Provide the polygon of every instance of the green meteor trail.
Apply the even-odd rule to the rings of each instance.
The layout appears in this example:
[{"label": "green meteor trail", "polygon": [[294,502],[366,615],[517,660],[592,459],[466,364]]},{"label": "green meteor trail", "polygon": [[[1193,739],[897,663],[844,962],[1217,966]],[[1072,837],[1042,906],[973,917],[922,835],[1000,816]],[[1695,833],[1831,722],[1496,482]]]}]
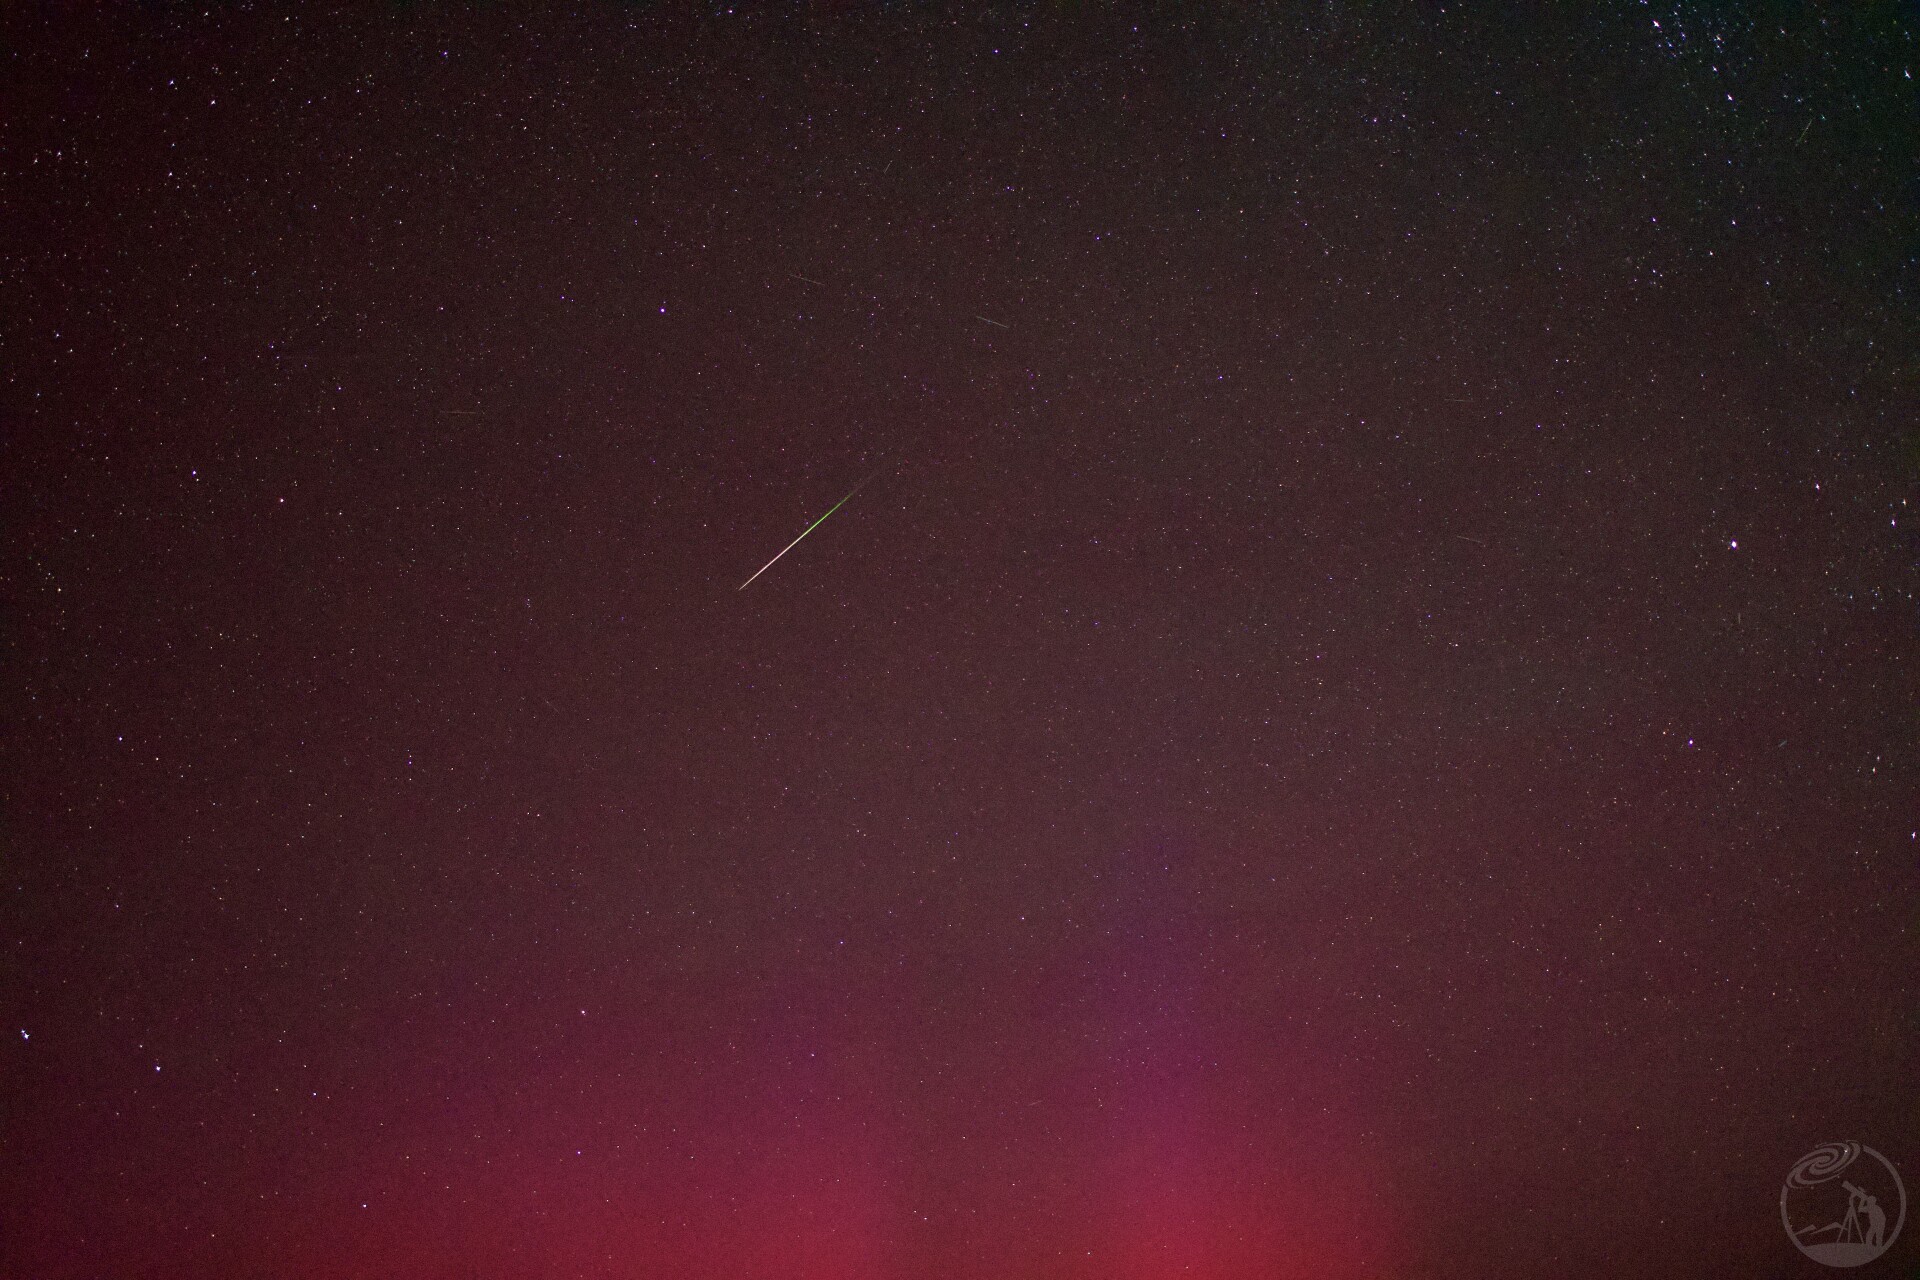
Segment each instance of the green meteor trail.
[{"label": "green meteor trail", "polygon": [[811,524],[799,535],[737,589],[742,591],[816,528],[839,509],[873,479],[878,476],[886,464],[882,464],[866,476],[844,497],[830,509]]}]

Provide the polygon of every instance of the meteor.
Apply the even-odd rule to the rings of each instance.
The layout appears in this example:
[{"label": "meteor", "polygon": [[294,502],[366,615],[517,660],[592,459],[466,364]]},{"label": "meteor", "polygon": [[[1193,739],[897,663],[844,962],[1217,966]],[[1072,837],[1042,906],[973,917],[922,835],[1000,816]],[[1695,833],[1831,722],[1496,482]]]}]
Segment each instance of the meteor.
[{"label": "meteor", "polygon": [[737,590],[742,591],[829,517],[837,511],[872,480],[878,476],[887,464],[884,462],[865,477],[844,497],[830,509],[811,524],[797,537],[743,583]]}]

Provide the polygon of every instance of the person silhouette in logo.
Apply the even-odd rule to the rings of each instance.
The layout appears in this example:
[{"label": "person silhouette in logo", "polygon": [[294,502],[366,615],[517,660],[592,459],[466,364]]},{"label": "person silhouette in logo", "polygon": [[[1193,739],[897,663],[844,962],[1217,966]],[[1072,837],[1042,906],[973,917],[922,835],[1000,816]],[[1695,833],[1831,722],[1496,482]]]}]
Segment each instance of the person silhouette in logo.
[{"label": "person silhouette in logo", "polygon": [[1885,1214],[1876,1197],[1863,1191],[1856,1191],[1859,1201],[1859,1209],[1866,1215],[1867,1223],[1863,1243],[1876,1248],[1883,1247],[1885,1228]]}]

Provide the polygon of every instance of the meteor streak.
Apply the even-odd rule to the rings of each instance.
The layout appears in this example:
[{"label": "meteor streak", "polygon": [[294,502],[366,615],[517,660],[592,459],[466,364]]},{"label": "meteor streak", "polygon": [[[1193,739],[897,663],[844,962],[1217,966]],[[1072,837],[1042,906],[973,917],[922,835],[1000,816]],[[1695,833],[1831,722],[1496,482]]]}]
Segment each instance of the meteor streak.
[{"label": "meteor streak", "polygon": [[797,537],[777,554],[737,589],[742,591],[829,517],[854,496],[872,480],[877,477],[887,464],[883,462],[858,483],[851,491],[830,509],[811,524]]}]

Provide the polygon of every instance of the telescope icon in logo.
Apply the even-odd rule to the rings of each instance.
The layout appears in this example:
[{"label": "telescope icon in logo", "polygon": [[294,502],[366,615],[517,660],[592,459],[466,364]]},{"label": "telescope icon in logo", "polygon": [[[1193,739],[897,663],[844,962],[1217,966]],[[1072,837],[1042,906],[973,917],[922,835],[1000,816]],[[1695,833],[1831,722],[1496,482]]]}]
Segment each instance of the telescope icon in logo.
[{"label": "telescope icon in logo", "polygon": [[1781,1218],[1790,1239],[1803,1254],[1824,1265],[1843,1268],[1861,1265],[1882,1255],[1899,1236],[1906,1214],[1905,1188],[1893,1166],[1876,1151],[1855,1141],[1824,1144],[1794,1164],[1781,1190]]}]

